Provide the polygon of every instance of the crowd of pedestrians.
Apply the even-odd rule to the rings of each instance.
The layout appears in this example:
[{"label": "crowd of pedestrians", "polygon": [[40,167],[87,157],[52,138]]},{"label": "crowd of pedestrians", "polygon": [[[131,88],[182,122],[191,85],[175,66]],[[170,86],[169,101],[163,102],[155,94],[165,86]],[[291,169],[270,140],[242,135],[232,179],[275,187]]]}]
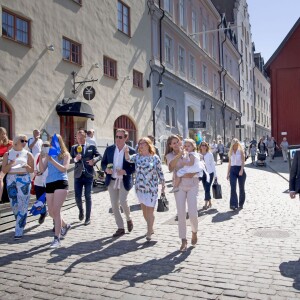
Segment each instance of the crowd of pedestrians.
[{"label": "crowd of pedestrians", "polygon": [[[158,149],[154,144],[154,136],[141,137],[138,142],[135,149],[127,145],[128,133],[125,129],[120,128],[115,131],[115,143],[107,147],[102,157],[98,151],[93,129],[86,131],[80,128],[76,133],[76,142],[69,152],[61,136],[57,134],[52,135],[50,142],[41,139],[39,130],[35,129],[33,133],[33,137],[28,140],[26,135],[16,135],[13,141],[9,140],[5,129],[0,126],[0,153],[3,158],[0,180],[1,187],[0,192],[7,191],[12,210],[16,218],[15,231],[15,239],[21,239],[24,233],[28,211],[32,177],[37,201],[45,194],[48,211],[44,210],[39,217],[39,224],[43,223],[47,214],[53,219],[54,229],[54,237],[49,248],[58,248],[61,244],[61,239],[65,237],[72,226],[62,218],[61,209],[69,191],[69,181],[67,173],[70,163],[74,163],[74,181],[75,199],[79,213],[78,217],[87,227],[91,222],[92,200],[91,194],[94,174],[93,166],[101,159],[101,166],[106,175],[105,180],[111,202],[112,212],[115,219],[116,227],[113,237],[117,238],[125,234],[125,223],[129,233],[134,227],[127,198],[128,193],[134,185],[137,199],[141,206],[142,213],[146,223],[146,240],[150,241],[154,233],[155,209],[159,196],[165,193],[165,182],[160,155]],[[243,209],[246,198],[245,185],[246,181],[245,164],[247,153],[239,139],[233,138],[228,153],[221,140],[217,144],[214,140],[211,145],[203,140],[198,146],[193,139],[184,139],[179,135],[171,135],[167,140],[164,158],[169,170],[173,175],[173,190],[176,205],[178,221],[178,234],[181,241],[180,251],[186,251],[188,246],[186,217],[188,212],[191,229],[191,245],[197,245],[199,184],[202,183],[204,190],[204,210],[212,208],[212,184],[217,178],[216,167],[218,154],[222,165],[225,152],[228,157],[227,179],[230,183],[230,199],[229,206],[232,210]],[[258,143],[253,139],[250,143],[249,154],[254,165],[257,153],[268,154],[270,163],[274,158],[275,150],[281,148],[284,161],[287,161],[288,141],[284,137],[279,147],[273,137],[261,138]],[[292,199],[298,190],[299,164],[300,159],[296,156],[297,160],[293,167],[294,178],[290,186]],[[120,207],[124,213],[126,224],[121,214]],[[82,200],[84,190],[85,208]],[[239,188],[239,196],[237,192],[237,184]]]}]

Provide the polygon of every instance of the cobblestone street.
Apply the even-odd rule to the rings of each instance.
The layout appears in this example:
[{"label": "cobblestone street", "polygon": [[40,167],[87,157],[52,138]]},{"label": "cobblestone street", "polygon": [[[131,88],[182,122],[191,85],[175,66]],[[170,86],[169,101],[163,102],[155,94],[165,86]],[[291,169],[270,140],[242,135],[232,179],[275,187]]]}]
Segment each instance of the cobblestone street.
[{"label": "cobblestone street", "polygon": [[[294,201],[289,198],[287,176],[288,165],[282,162],[282,158],[277,158],[268,167],[254,167],[248,163],[246,169],[246,202],[243,210],[233,212],[229,210],[229,183],[226,179],[227,163],[217,166],[218,178],[223,190],[223,200],[214,200],[211,210],[203,211],[203,190],[201,186],[199,205],[199,223],[198,244],[184,253],[179,253],[180,242],[178,235],[174,195],[166,194],[170,204],[170,212],[156,213],[155,230],[152,241],[147,243],[145,239],[146,226],[132,190],[129,196],[134,225],[133,231],[117,239],[111,237],[116,229],[113,215],[109,212],[110,202],[107,190],[93,194],[92,224],[86,227],[78,220],[78,211],[75,207],[62,213],[66,220],[72,223],[72,229],[62,243],[62,247],[51,252],[48,248],[52,237],[52,221],[48,216],[44,224],[40,226],[34,222],[27,225],[26,235],[19,241],[14,241],[12,229],[0,234],[0,299],[102,299],[106,298],[119,299],[233,299],[237,298],[252,299],[300,299],[300,204],[298,196]],[[169,192],[170,188],[171,175],[164,166]],[[190,243],[191,233],[189,229],[187,239]],[[280,175],[274,171],[280,170]]]}]

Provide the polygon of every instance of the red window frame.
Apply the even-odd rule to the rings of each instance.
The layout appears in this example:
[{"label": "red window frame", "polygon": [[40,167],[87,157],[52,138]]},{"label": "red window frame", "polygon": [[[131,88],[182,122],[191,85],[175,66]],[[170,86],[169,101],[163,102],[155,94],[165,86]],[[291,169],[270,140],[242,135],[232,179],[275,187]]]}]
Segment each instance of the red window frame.
[{"label": "red window frame", "polygon": [[117,61],[114,60],[106,56],[104,56],[103,59],[103,65],[104,71],[103,69],[104,75],[105,75],[111,78],[117,79]]},{"label": "red window frame", "polygon": [[[82,45],[72,40],[67,38],[68,37],[63,37],[63,53],[62,51],[63,60],[70,62],[75,64],[82,65]],[[69,43],[69,47],[67,47],[67,43]],[[68,56],[65,55],[68,53]]]},{"label": "red window frame", "polygon": [[133,70],[133,86],[137,88],[143,89],[143,73],[140,72],[136,70]]},{"label": "red window frame", "polygon": [[[18,43],[29,46],[31,45],[31,21],[17,14],[3,8],[2,11],[2,37],[3,37]],[[3,23],[5,22],[4,13],[5,13],[13,17],[13,23],[12,27],[9,23]],[[13,36],[11,37],[7,34],[5,34],[4,30],[4,26],[6,26],[12,28],[13,32]],[[23,41],[18,39],[18,35],[17,34],[18,32],[22,32],[22,36],[25,35],[27,40],[27,42],[23,42]],[[18,27],[18,20],[22,20],[21,21],[26,23],[27,25],[27,29],[22,28]]]},{"label": "red window frame", "polygon": [[[118,14],[118,30],[127,35],[130,36],[131,31],[130,24],[130,7],[123,2],[119,0],[118,1],[118,8],[117,6]],[[125,18],[127,17],[127,21],[128,31],[127,33],[125,27],[126,26],[125,22]],[[126,16],[124,11],[124,8],[126,8],[128,12],[128,15]],[[121,7],[121,11],[120,9]]]}]

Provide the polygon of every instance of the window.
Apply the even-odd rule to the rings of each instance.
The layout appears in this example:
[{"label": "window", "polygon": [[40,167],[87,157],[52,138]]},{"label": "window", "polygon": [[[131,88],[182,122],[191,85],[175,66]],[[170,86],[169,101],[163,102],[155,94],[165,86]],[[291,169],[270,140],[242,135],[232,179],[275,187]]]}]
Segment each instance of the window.
[{"label": "window", "polygon": [[165,11],[169,14],[172,15],[173,11],[173,0],[164,0],[164,7]]},{"label": "window", "polygon": [[245,115],[245,100],[243,100],[243,115]]},{"label": "window", "polygon": [[216,96],[218,92],[219,89],[218,88],[217,75],[215,74],[213,74],[213,94]]},{"label": "window", "polygon": [[13,13],[7,11],[3,9],[2,12],[2,36],[6,37],[15,41],[26,45],[30,45],[30,28],[31,26],[30,21]]},{"label": "window", "polygon": [[143,89],[143,75],[142,73],[135,70],[133,70],[133,86],[137,87],[138,88]]},{"label": "window", "polygon": [[104,56],[103,60],[104,70],[104,74],[109,77],[117,79],[117,62],[114,60],[105,56]]},{"label": "window", "polygon": [[247,103],[247,121],[249,121],[250,114],[249,111],[249,103]]},{"label": "window", "polygon": [[[192,33],[197,33],[197,19],[196,12],[194,11],[192,11]],[[197,35],[193,35],[193,38],[196,38]]]},{"label": "window", "polygon": [[241,53],[243,54],[244,51],[243,40],[241,40]]},{"label": "window", "polygon": [[166,125],[169,126],[170,126],[170,110],[168,104],[166,107]]},{"label": "window", "polygon": [[130,8],[122,2],[120,1],[118,1],[118,30],[124,33],[129,36],[130,34]]},{"label": "window", "polygon": [[185,21],[185,2],[184,0],[180,0],[179,5],[179,19],[180,25],[181,27],[185,27],[186,22]]},{"label": "window", "polygon": [[213,33],[212,38],[212,56],[215,60],[216,58],[216,37]]},{"label": "window", "polygon": [[173,106],[172,108],[172,127],[176,127],[175,112],[175,110]]},{"label": "window", "polygon": [[195,80],[195,59],[191,54],[190,57],[190,79]]},{"label": "window", "polygon": [[81,49],[81,45],[64,37],[63,38],[63,59],[73,63],[80,64],[81,64],[81,55],[82,57]]},{"label": "window", "polygon": [[180,45],[179,47],[178,58],[179,71],[183,73],[185,73],[185,52],[184,47],[183,49]]},{"label": "window", "polygon": [[208,86],[208,82],[207,71],[207,67],[204,65],[202,65],[202,84],[206,86]]},{"label": "window", "polygon": [[203,49],[207,50],[207,26],[205,20],[202,25],[202,43]]},{"label": "window", "polygon": [[172,39],[168,36],[166,34],[165,39],[165,62],[172,65],[173,63],[173,43]]}]

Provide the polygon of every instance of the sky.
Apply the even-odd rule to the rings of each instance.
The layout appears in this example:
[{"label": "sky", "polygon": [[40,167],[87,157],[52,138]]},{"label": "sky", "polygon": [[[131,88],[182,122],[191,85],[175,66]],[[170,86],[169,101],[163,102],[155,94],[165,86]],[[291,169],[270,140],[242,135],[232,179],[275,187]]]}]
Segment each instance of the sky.
[{"label": "sky", "polygon": [[266,63],[273,54],[289,32],[299,18],[300,16],[300,0],[247,0],[252,34],[252,40],[255,44],[255,52],[261,53],[265,63]]}]

